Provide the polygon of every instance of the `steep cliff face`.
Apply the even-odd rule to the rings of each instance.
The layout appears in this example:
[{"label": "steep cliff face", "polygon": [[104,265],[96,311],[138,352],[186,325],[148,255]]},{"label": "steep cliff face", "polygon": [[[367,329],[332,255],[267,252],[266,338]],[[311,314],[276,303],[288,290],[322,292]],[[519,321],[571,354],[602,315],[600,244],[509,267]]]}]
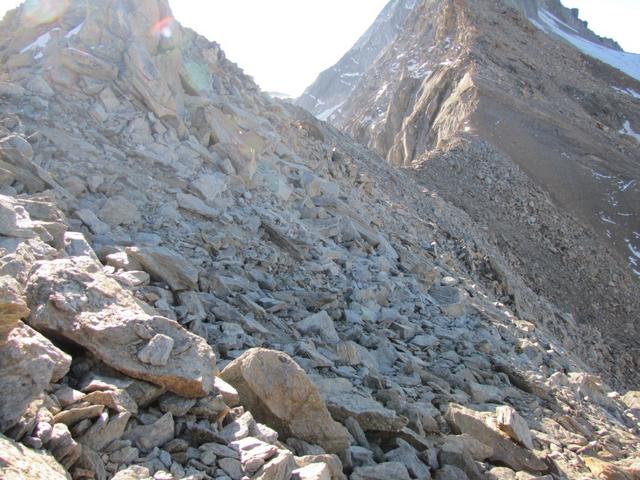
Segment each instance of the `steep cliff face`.
[{"label": "steep cliff face", "polygon": [[[269,97],[224,56],[218,45],[175,23],[166,0],[74,1],[23,5],[0,24],[0,391],[0,478],[190,479],[419,478],[508,478],[551,475],[580,479],[604,472],[633,476],[638,472],[638,392],[612,392],[638,384],[638,356],[586,326],[533,290],[480,223],[414,178],[304,110]],[[506,160],[503,175],[524,181]],[[451,91],[464,95],[453,74]],[[491,150],[482,169],[493,169]]]},{"label": "steep cliff face", "polygon": [[[636,320],[640,306],[637,299],[640,241],[640,139],[635,133],[640,124],[638,69],[640,56],[622,52],[617,45],[590,32],[575,10],[568,10],[557,1],[448,0],[419,2],[405,21],[398,36],[386,46],[360,77],[356,88],[328,118],[330,122],[380,154],[392,165],[413,169],[418,181],[437,191],[487,227],[531,287],[576,316],[579,322],[599,325],[604,331],[637,349],[639,334]],[[312,85],[306,94],[315,94]]]}]

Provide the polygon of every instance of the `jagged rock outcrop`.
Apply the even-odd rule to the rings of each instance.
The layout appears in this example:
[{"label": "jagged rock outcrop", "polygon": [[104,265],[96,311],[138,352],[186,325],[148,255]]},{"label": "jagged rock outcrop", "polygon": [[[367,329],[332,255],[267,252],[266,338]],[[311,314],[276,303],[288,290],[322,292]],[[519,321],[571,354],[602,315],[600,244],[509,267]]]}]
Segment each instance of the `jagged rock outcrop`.
[{"label": "jagged rock outcrop", "polygon": [[[376,24],[387,23],[400,32],[391,39],[382,34],[377,55],[359,67],[361,74],[347,93],[339,80],[324,81],[331,69],[321,75],[297,102],[319,116],[320,111],[306,102],[311,97],[341,105],[328,118],[330,122],[395,165],[413,170],[417,181],[462,209],[488,230],[492,243],[503,252],[531,289],[543,295],[579,324],[598,328],[617,360],[627,363],[618,373],[616,366],[607,373],[621,383],[636,376],[637,364],[626,355],[638,351],[639,328],[628,319],[638,317],[638,258],[640,223],[638,176],[640,146],[632,134],[640,123],[638,112],[640,56],[623,52],[615,42],[597,37],[579,17],[577,11],[564,8],[558,0],[463,0],[419,2],[401,21],[381,16]],[[502,273],[489,266],[479,275],[494,286],[504,302],[515,306],[520,315],[542,323],[547,320],[528,308],[515,289],[504,284]],[[360,48],[356,45],[344,58],[359,54]],[[367,32],[359,42],[376,42]],[[580,354],[589,362],[590,353],[586,349]],[[584,291],[589,291],[589,301],[584,301]]]},{"label": "jagged rock outcrop", "polygon": [[[9,292],[1,294],[2,321],[12,336],[21,331],[20,316],[63,355],[51,358],[61,365],[30,386],[30,401],[5,434],[21,445],[16,454],[28,465],[37,449],[47,451],[76,479],[170,479],[413,478],[528,474],[501,465],[503,459],[470,434],[454,435],[444,415],[453,403],[477,414],[496,411],[496,403],[509,405],[520,417],[503,417],[493,431],[506,450],[526,451],[520,434],[528,427],[535,452],[558,478],[582,478],[594,470],[631,472],[638,457],[638,416],[632,392],[616,393],[574,354],[591,347],[593,363],[614,363],[604,347],[579,337],[574,323],[528,287],[471,217],[434,194],[426,194],[412,176],[386,165],[381,158],[299,108],[268,98],[214,44],[175,23],[165,1],[118,0],[89,3],[71,0],[55,19],[28,14],[27,6],[8,14],[0,27],[0,275]],[[523,303],[548,321],[530,323],[477,280],[474,268],[500,275]],[[17,362],[13,375],[32,374],[31,365]],[[267,369],[244,364],[264,356]],[[214,375],[216,365],[238,389]]]}]

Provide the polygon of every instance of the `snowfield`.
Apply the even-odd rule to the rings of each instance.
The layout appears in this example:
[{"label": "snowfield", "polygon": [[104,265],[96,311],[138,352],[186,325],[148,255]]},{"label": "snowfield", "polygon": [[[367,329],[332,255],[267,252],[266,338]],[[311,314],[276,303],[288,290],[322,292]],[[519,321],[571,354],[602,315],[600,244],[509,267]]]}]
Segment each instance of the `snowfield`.
[{"label": "snowfield", "polygon": [[614,50],[594,43],[580,36],[576,30],[545,10],[539,10],[538,15],[543,24],[531,18],[532,23],[541,30],[559,36],[585,54],[597,59],[612,66],[630,76],[640,81],[640,55]]}]

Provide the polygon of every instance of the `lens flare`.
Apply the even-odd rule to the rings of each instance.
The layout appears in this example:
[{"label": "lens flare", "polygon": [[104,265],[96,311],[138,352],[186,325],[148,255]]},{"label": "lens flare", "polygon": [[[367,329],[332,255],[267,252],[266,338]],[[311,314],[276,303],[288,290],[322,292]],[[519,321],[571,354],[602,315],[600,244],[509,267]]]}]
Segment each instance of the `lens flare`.
[{"label": "lens flare", "polygon": [[156,35],[160,35],[166,38],[170,38],[172,35],[172,31],[171,27],[174,20],[172,16],[167,16],[157,21],[151,29],[151,33]]},{"label": "lens flare", "polygon": [[47,24],[60,18],[68,8],[69,0],[26,0],[23,6],[23,14],[27,22],[31,23],[33,25]]}]

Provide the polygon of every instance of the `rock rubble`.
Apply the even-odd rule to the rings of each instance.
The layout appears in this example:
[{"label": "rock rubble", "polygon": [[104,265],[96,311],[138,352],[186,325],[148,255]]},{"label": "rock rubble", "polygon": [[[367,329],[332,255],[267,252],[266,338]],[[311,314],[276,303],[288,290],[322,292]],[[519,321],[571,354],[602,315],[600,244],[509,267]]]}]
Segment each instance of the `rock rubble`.
[{"label": "rock rubble", "polygon": [[[591,372],[544,327],[521,318],[475,280],[466,260],[482,257],[482,236],[468,217],[435,195],[424,195],[410,177],[381,163],[379,158],[297,108],[268,98],[212,43],[167,19],[171,37],[153,34],[152,26],[171,12],[164,0],[110,1],[91,6],[73,1],[55,25],[25,26],[21,9],[8,14],[0,29],[0,143],[15,146],[0,149],[0,244],[0,384],[7,393],[0,398],[0,476],[24,478],[240,480],[438,478],[575,478],[637,470],[639,425],[636,392],[618,394]],[[28,47],[50,29],[50,43]],[[553,307],[531,293],[531,300],[550,313]]]}]

